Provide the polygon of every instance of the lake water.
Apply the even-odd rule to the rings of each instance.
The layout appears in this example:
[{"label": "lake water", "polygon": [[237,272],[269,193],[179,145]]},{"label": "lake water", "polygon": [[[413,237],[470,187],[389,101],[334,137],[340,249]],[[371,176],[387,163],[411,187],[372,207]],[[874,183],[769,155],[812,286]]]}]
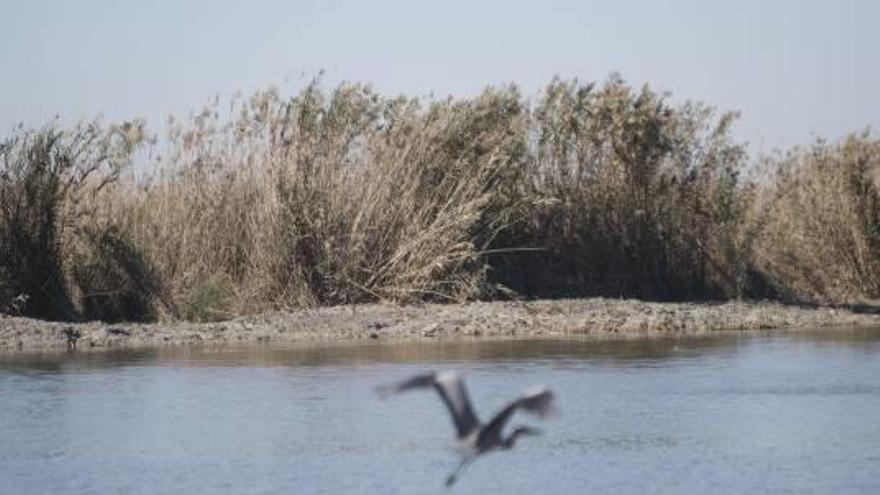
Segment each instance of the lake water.
[{"label": "lake water", "polygon": [[545,422],[520,414],[510,424],[538,425],[545,434],[521,439],[514,450],[490,454],[476,461],[451,491],[461,493],[541,494],[546,493],[880,493],[880,330],[846,330],[830,332],[773,333],[647,342],[593,343],[580,341],[388,344],[293,347],[206,348],[48,355],[0,354],[0,494],[184,493],[188,494],[447,493],[442,482],[457,463],[451,423],[435,393],[421,390],[381,400],[373,387],[431,369],[463,370],[476,409],[484,420],[530,385],[547,384],[559,395],[560,415]]}]

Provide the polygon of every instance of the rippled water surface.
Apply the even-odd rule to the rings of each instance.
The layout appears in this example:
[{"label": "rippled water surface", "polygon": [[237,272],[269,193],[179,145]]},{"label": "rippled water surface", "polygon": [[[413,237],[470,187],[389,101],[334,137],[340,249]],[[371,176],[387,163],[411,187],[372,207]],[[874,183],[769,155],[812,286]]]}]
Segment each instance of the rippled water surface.
[{"label": "rippled water surface", "polygon": [[[576,341],[343,345],[293,348],[186,349],[46,355],[0,355],[0,492],[12,494],[81,493],[293,494],[306,493],[446,493],[442,480],[457,464],[451,425],[438,398],[429,390],[378,400],[373,387],[428,369],[461,369],[465,374],[471,395],[483,420],[529,385],[549,384],[559,394],[561,415],[541,425],[543,436],[522,438],[515,449],[478,459],[452,491],[463,493],[880,493],[880,330],[843,331],[747,335],[656,342],[593,343]],[[537,423],[520,414],[512,424]]]}]

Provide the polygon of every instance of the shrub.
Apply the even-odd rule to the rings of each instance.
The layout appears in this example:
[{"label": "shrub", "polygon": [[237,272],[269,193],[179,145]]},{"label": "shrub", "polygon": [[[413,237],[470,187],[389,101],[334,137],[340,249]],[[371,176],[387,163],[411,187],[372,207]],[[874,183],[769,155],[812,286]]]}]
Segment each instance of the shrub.
[{"label": "shrub", "polygon": [[171,131],[174,153],[162,163],[163,174],[128,205],[140,223],[138,240],[178,295],[221,275],[237,288],[238,312],[283,307],[379,300],[402,302],[428,299],[460,301],[480,294],[486,268],[481,254],[508,219],[513,199],[507,196],[515,187],[523,152],[526,113],[514,88],[489,90],[474,100],[423,103],[413,98],[382,98],[363,85],[342,85],[328,96],[313,85],[287,101],[270,91],[258,94],[246,102],[236,102],[226,121],[214,106]]},{"label": "shrub", "polygon": [[[96,309],[94,289],[99,279],[114,279],[110,283],[135,299],[146,299],[159,282],[142,278],[150,270],[138,264],[137,249],[117,234],[110,224],[100,225],[102,203],[116,184],[121,172],[144,137],[142,122],[134,122],[106,128],[94,123],[63,131],[51,127],[38,131],[19,131],[0,146],[0,244],[1,306],[10,307],[13,299],[26,302],[16,306],[25,315],[54,319],[70,320],[82,317],[138,318],[145,309],[145,303],[121,312],[119,306],[108,313]],[[116,280],[119,272],[130,275],[126,282]],[[101,287],[102,298],[108,298],[106,284]],[[77,252],[77,246],[89,246],[86,250]]]},{"label": "shrub", "polygon": [[780,158],[770,159],[765,165],[772,175],[764,179],[755,193],[746,220],[754,238],[752,257],[755,268],[775,291],[788,299],[819,302],[844,302],[878,298],[880,294],[880,236],[880,188],[880,141],[865,134],[848,136],[838,144],[830,144],[820,141],[806,149],[797,148]]},{"label": "shrub", "polygon": [[728,130],[736,115],[726,114],[716,119],[710,107],[689,103],[674,108],[648,87],[635,92],[616,76],[602,86],[555,80],[549,85],[534,112],[534,144],[523,196],[531,201],[523,222],[505,237],[506,247],[530,246],[539,251],[499,257],[499,278],[518,291],[535,295],[584,294],[627,295],[661,299],[736,295],[736,257],[732,246],[738,214],[738,174],[744,160],[743,148],[731,142]]}]

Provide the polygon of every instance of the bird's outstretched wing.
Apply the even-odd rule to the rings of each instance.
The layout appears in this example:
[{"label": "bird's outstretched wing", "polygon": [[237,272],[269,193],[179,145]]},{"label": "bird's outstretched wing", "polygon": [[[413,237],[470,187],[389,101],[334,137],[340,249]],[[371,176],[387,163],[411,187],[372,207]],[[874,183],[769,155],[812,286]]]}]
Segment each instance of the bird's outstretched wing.
[{"label": "bird's outstretched wing", "polygon": [[428,373],[426,374],[418,375],[404,381],[398,383],[380,386],[376,389],[380,396],[384,398],[390,395],[416,388],[421,388],[434,386],[435,378],[435,373]]},{"label": "bird's outstretched wing", "polygon": [[526,394],[510,403],[497,413],[482,431],[481,436],[500,438],[501,432],[506,423],[517,409],[521,409],[525,411],[536,415],[543,418],[555,412],[556,411],[555,398],[554,394],[549,389],[541,388],[526,393]]},{"label": "bird's outstretched wing", "polygon": [[385,396],[417,388],[434,387],[447,407],[451,416],[459,438],[463,438],[480,425],[479,421],[471,405],[465,386],[459,375],[451,372],[443,372],[441,373],[429,373],[415,376],[409,379],[394,385],[379,387],[378,391],[381,396]]}]

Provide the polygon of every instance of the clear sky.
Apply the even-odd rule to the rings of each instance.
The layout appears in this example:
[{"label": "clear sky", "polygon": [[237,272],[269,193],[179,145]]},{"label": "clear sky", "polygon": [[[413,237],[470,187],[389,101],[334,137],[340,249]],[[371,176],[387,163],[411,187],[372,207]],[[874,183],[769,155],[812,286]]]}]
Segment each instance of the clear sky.
[{"label": "clear sky", "polygon": [[290,93],[324,68],[329,85],[342,80],[371,82],[382,93],[473,95],[488,84],[516,82],[532,97],[554,76],[602,81],[614,70],[636,86],[648,81],[657,89],[672,91],[676,100],[698,99],[724,109],[743,111],[735,133],[758,151],[810,142],[817,134],[833,138],[880,123],[880,0],[772,0],[519,1],[399,0],[345,1],[194,1],[0,0],[0,135],[6,135],[18,121],[36,127],[58,114],[66,122],[103,115],[108,119],[144,117],[159,131],[168,113],[183,115],[202,106],[212,95],[230,96],[237,90],[249,91],[274,85]]}]

